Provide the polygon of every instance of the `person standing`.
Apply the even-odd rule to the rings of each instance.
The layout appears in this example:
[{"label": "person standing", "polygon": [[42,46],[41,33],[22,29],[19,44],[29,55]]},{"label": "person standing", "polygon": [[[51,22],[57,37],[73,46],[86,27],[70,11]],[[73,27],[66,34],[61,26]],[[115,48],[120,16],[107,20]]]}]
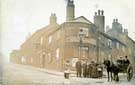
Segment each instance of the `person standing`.
[{"label": "person standing", "polygon": [[129,58],[128,60],[127,56],[125,56],[124,63],[128,66],[130,63]]},{"label": "person standing", "polygon": [[87,64],[88,63],[84,62],[82,67],[83,71],[83,77],[87,77]]},{"label": "person standing", "polygon": [[81,77],[82,72],[82,68],[81,61],[80,60],[76,62],[76,65],[77,77]]}]

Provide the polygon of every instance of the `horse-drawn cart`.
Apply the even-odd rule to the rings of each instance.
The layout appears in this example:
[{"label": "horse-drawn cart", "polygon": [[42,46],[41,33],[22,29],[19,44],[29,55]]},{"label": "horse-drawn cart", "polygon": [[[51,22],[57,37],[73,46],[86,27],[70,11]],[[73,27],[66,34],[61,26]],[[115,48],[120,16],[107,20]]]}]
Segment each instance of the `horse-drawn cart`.
[{"label": "horse-drawn cart", "polygon": [[117,60],[116,63],[112,62],[109,60],[104,60],[104,65],[106,66],[108,77],[108,82],[110,80],[109,73],[111,73],[111,81],[112,79],[112,72],[114,74],[113,77],[113,78],[115,81],[119,81],[118,73],[126,73],[127,75],[127,80],[130,81],[132,79],[133,75],[133,67],[130,63],[129,61],[128,63],[124,60]]},{"label": "horse-drawn cart", "polygon": [[117,60],[117,62],[120,74],[121,73],[127,73],[127,80],[130,81],[132,79],[133,75],[133,66],[132,65],[125,62],[123,61],[125,60]]}]

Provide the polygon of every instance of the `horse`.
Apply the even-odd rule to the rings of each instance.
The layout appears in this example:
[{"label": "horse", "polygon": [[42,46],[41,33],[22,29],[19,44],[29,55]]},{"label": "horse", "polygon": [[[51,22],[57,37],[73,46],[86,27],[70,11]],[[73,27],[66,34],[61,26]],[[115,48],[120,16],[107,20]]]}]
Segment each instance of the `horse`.
[{"label": "horse", "polygon": [[[119,70],[118,66],[114,64],[114,63],[109,60],[104,60],[104,63],[102,63],[106,66],[108,78],[108,81],[110,81],[110,75],[109,75],[111,72],[111,82],[114,77],[115,82],[116,81],[119,81],[119,75],[118,77]],[[113,73],[113,78],[112,79],[112,75]]]}]

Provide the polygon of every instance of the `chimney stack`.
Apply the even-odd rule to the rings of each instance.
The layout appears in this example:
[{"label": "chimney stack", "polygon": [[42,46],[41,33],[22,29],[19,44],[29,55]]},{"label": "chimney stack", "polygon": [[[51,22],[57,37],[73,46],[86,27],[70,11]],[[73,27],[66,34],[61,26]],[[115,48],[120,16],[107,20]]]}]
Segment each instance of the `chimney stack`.
[{"label": "chimney stack", "polygon": [[128,35],[128,29],[124,29],[124,34],[127,35]]},{"label": "chimney stack", "polygon": [[75,15],[74,17],[75,8],[74,1],[72,0],[68,0],[68,2],[66,8],[66,21],[70,21],[74,20],[74,19]]},{"label": "chimney stack", "polygon": [[99,31],[104,32],[105,32],[104,28],[105,24],[105,20],[104,11],[102,10],[97,10],[99,11],[95,12],[94,20],[94,24],[98,27]]}]

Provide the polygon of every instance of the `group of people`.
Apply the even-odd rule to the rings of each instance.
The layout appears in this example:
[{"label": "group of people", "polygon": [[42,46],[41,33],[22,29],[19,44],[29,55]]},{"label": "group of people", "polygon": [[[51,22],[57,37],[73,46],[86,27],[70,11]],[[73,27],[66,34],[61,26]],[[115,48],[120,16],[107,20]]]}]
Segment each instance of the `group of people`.
[{"label": "group of people", "polygon": [[[97,62],[93,61],[90,62],[78,60],[75,64],[76,69],[76,73],[77,77],[91,78],[95,78],[102,77],[103,73],[103,67],[101,63],[101,65],[96,63]],[[111,67],[111,62],[106,64],[104,60],[104,63],[103,63],[106,67],[107,65],[107,72],[108,74],[111,69],[112,71],[113,69],[113,71],[110,72],[113,72],[114,71],[114,73],[116,73],[118,77],[118,73],[119,72],[114,70],[117,70],[118,69],[115,69],[115,65],[112,65]],[[120,65],[124,64],[124,66],[127,65],[127,67],[130,63],[129,58],[128,60],[127,56],[125,56],[125,59],[123,59],[120,57],[121,58],[117,60],[117,64],[119,61]],[[65,78],[68,78],[70,73],[69,66],[70,68],[70,63],[68,60],[65,64],[66,68],[67,67],[65,71],[65,76],[64,74]]]},{"label": "group of people", "polygon": [[128,66],[130,63],[130,61],[126,55],[124,59],[121,57],[119,57],[121,58],[116,61],[120,63],[120,64],[124,64]]},{"label": "group of people", "polygon": [[77,77],[92,77],[95,72],[96,74],[97,67],[96,69],[97,65],[93,60],[91,63],[85,62],[83,62],[79,60],[79,61],[76,62],[76,72],[77,70],[76,74],[77,72]]}]

